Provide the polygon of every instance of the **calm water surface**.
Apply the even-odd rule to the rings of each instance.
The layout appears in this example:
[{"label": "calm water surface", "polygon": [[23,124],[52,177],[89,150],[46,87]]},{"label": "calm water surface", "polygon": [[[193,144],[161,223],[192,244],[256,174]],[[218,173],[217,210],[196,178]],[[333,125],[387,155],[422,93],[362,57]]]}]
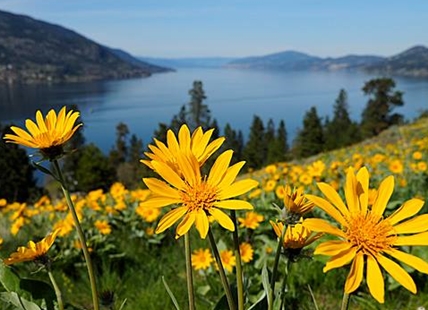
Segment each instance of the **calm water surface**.
[{"label": "calm water surface", "polygon": [[[85,136],[88,142],[93,142],[106,152],[113,146],[115,138],[115,126],[120,122],[126,123],[131,132],[143,139],[144,144],[150,143],[159,122],[169,123],[173,115],[177,113],[182,105],[189,101],[188,91],[192,86],[193,80],[202,80],[207,97],[206,103],[222,129],[226,123],[230,123],[233,128],[242,130],[246,138],[254,115],[260,116],[266,124],[269,118],[273,118],[276,126],[283,118],[287,127],[290,142],[301,125],[304,113],[312,106],[316,106],[320,116],[332,115],[332,107],[341,87],[347,91],[350,112],[353,119],[358,120],[367,101],[361,90],[364,82],[375,77],[360,73],[334,72],[281,72],[222,69],[192,68],[170,73],[157,74],[149,78],[115,81],[57,85],[0,86],[0,122],[5,123],[13,123],[23,127],[25,118],[34,118],[37,108],[45,112],[52,108],[58,109],[65,104],[76,104],[81,109]],[[395,78],[398,90],[404,91],[405,106],[396,109],[396,112],[404,114],[407,119],[415,118],[421,110],[428,108],[428,80],[416,79]]]}]

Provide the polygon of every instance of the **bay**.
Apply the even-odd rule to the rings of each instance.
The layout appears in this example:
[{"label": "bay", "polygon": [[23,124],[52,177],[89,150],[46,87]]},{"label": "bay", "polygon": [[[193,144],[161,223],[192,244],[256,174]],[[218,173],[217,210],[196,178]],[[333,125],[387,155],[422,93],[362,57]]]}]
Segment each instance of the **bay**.
[{"label": "bay", "polygon": [[[290,144],[302,123],[303,115],[311,106],[316,106],[319,116],[323,117],[332,115],[333,105],[341,88],[347,90],[349,107],[352,118],[358,121],[368,99],[361,90],[365,82],[377,76],[356,72],[291,72],[244,70],[217,68],[183,68],[176,72],[156,74],[148,78],[84,83],[41,85],[0,85],[0,123],[5,124],[13,123],[24,128],[25,119],[35,117],[35,111],[39,109],[45,113],[52,108],[59,110],[63,105],[74,104],[79,107],[84,125],[84,134],[88,142],[93,142],[107,153],[115,143],[115,127],[120,122],[126,123],[131,133],[143,139],[145,145],[152,142],[152,135],[160,122],[169,124],[173,115],[178,113],[181,106],[189,101],[189,91],[194,80],[202,80],[207,98],[207,103],[221,130],[228,122],[234,129],[241,130],[247,139],[248,134],[254,115],[260,116],[266,125],[271,118],[277,126],[281,119],[285,120]],[[395,77],[396,89],[404,92],[405,105],[393,111],[404,115],[407,120],[412,120],[424,109],[428,109],[428,80]]]}]

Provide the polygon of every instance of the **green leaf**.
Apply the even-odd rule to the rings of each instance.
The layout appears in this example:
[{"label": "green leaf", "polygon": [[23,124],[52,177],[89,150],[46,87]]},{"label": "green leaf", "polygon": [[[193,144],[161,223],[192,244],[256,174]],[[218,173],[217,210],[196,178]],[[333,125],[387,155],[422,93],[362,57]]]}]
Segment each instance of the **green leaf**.
[{"label": "green leaf", "polygon": [[[264,290],[263,292],[259,299],[252,305],[247,309],[250,310],[258,310],[265,309],[269,306],[266,303],[266,293]],[[262,302],[263,301],[265,302]]]},{"label": "green leaf", "polygon": [[271,309],[272,301],[271,289],[270,285],[268,272],[266,264],[265,264],[262,269],[262,282],[263,288],[267,296],[268,308]]},{"label": "green leaf", "polygon": [[12,269],[4,264],[4,263],[0,262],[0,281],[4,288],[9,292],[19,292],[20,288],[20,279],[16,273],[14,273]]},{"label": "green leaf", "polygon": [[170,297],[174,305],[177,310],[181,310],[180,309],[179,305],[173,293],[169,287],[164,277],[162,275],[162,281],[168,294]]},{"label": "green leaf", "polygon": [[1,293],[0,294],[0,300],[1,300],[16,307],[16,309],[25,310],[41,310],[41,308],[36,304],[25,299],[20,297],[16,292],[3,292]]},{"label": "green leaf", "polygon": [[47,283],[42,281],[30,279],[21,279],[20,284],[20,288],[25,291],[29,293],[33,299],[39,299],[45,301],[47,310],[54,310],[54,301],[56,301],[56,297],[54,289]]}]

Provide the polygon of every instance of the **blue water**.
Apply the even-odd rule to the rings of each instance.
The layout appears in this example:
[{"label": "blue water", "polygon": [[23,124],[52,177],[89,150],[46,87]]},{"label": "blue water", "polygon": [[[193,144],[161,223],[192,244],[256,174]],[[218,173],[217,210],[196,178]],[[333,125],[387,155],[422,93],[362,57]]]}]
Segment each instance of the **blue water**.
[{"label": "blue water", "polygon": [[[149,78],[72,84],[50,85],[0,86],[0,120],[3,124],[12,122],[23,127],[26,118],[34,118],[37,108],[45,112],[52,108],[58,109],[65,104],[76,104],[81,111],[84,124],[84,134],[88,142],[93,142],[107,153],[115,142],[115,126],[120,122],[126,123],[131,132],[142,138],[145,145],[152,141],[152,135],[159,122],[169,123],[173,115],[177,113],[182,105],[189,101],[188,91],[192,86],[193,80],[202,80],[208,98],[205,102],[209,106],[221,129],[229,122],[233,128],[242,130],[246,138],[254,115],[260,116],[266,124],[271,117],[277,125],[281,119],[285,120],[290,144],[301,124],[304,114],[311,106],[316,106],[320,116],[324,117],[332,114],[332,107],[341,87],[347,91],[350,112],[353,119],[358,121],[368,98],[361,91],[364,82],[376,77],[360,73],[338,72],[281,72],[202,68],[190,68],[171,73],[156,74]],[[404,92],[405,105],[395,110],[410,120],[416,117],[422,109],[428,109],[428,80],[420,79],[394,78],[397,83],[396,89]]]}]

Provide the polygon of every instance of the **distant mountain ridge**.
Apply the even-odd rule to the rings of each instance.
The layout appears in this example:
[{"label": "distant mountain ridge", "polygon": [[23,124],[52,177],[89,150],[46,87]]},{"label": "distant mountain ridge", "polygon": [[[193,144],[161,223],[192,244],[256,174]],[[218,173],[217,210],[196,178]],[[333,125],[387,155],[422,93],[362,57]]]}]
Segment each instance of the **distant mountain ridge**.
[{"label": "distant mountain ridge", "polygon": [[167,58],[147,57],[141,56],[137,58],[143,61],[170,68],[178,69],[181,68],[192,68],[196,67],[201,68],[218,68],[223,67],[232,61],[236,59],[232,57],[196,57],[174,58]]},{"label": "distant mountain ridge", "polygon": [[415,46],[403,52],[391,57],[385,57],[370,55],[351,55],[335,58],[330,57],[324,58],[309,55],[304,53],[293,51],[288,51],[271,54],[263,56],[255,56],[236,59],[225,65],[229,68],[252,69],[281,70],[293,71],[327,71],[350,70],[358,70],[378,74],[417,77],[428,77],[428,49],[424,46]]},{"label": "distant mountain ridge", "polygon": [[35,82],[84,81],[138,77],[148,76],[156,72],[168,71],[168,69],[142,62],[123,51],[111,49],[95,42],[73,31],[60,26],[37,20],[27,16],[0,11],[0,82],[12,83],[17,82]]}]

